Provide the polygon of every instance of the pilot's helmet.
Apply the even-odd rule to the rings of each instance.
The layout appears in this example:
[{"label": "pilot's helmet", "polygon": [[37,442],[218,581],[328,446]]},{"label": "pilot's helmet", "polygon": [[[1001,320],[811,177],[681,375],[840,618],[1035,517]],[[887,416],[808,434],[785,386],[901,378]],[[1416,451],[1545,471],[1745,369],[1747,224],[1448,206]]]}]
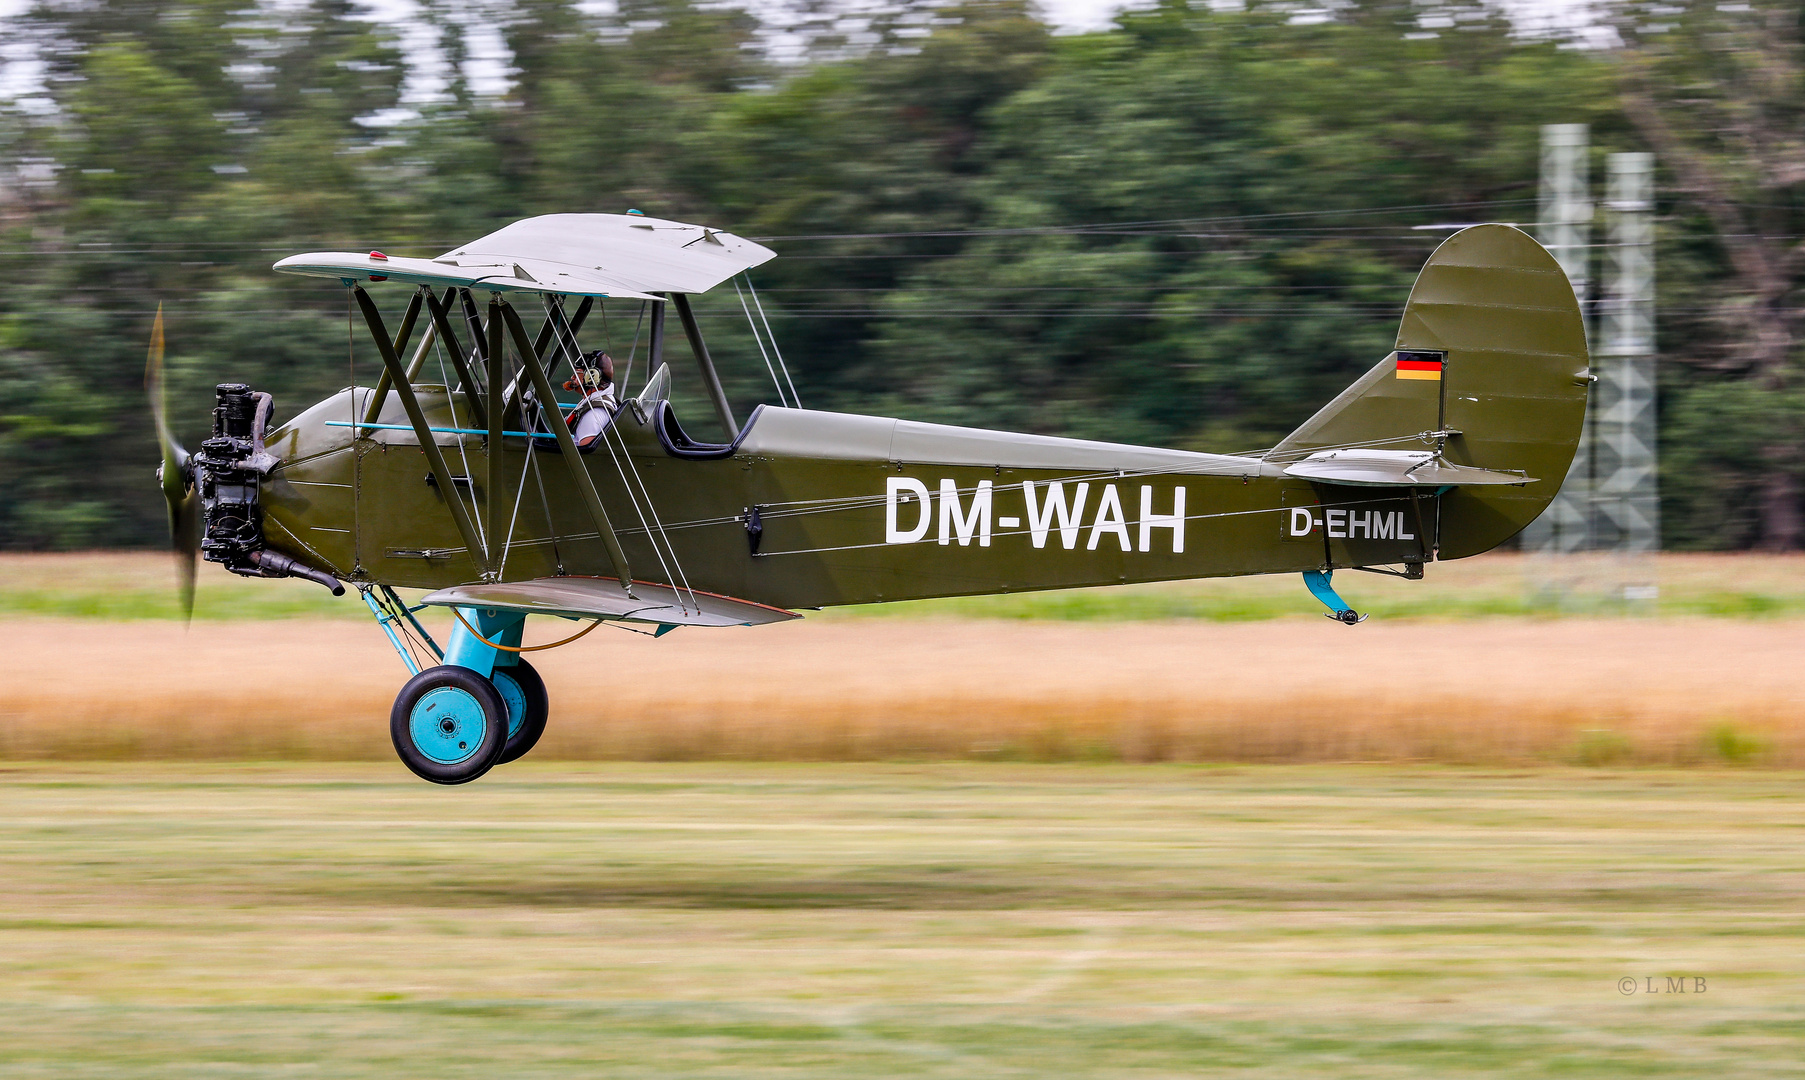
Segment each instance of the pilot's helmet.
[{"label": "pilot's helmet", "polygon": [[598,350],[583,357],[583,362],[576,367],[573,377],[564,384],[564,389],[589,393],[602,389],[612,384],[614,376],[614,369],[612,360],[605,352]]}]

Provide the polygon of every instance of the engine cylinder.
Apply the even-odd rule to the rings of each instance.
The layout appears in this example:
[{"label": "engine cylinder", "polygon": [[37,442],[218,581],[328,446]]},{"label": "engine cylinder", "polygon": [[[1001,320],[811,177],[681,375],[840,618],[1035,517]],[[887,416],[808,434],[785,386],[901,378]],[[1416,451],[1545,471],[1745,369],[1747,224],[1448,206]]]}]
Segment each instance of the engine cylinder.
[{"label": "engine cylinder", "polygon": [[257,449],[253,435],[258,401],[248,384],[224,383],[217,385],[213,436],[203,442],[194,459],[204,518],[204,531],[200,546],[205,559],[220,563],[237,573],[262,577],[264,571],[249,557],[263,546],[259,489],[261,478],[251,458]]},{"label": "engine cylinder", "polygon": [[214,412],[214,435],[247,439],[251,438],[256,408],[256,400],[248,384],[224,383],[216,386],[216,406]]}]

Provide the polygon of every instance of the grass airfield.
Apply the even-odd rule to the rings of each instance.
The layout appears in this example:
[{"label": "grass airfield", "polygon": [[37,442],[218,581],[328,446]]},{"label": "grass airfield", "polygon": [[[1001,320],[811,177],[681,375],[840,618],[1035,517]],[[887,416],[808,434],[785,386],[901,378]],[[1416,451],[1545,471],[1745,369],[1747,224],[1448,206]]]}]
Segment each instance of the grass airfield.
[{"label": "grass airfield", "polygon": [[390,763],[9,765],[0,786],[0,1076],[644,1077],[1787,1076],[1805,1074],[1801,803],[1797,773],[1738,768],[1477,770],[1440,767],[936,764],[525,764],[461,789],[432,789]]},{"label": "grass airfield", "polygon": [[300,582],[246,582],[203,566],[196,624],[175,623],[167,555],[99,553],[0,560],[0,1038],[0,1077],[927,1077],[1760,1077],[1805,1075],[1805,798],[1805,558],[1661,556],[1659,602],[1625,606],[1610,589],[1649,567],[1495,556],[1432,567],[1424,583],[1338,574],[1337,586],[1375,620],[1353,631],[1324,621],[1295,578],[1247,579],[944,601],[825,612],[783,627],[649,638],[604,634],[536,658],[553,692],[553,728],[534,756],[461,789],[437,789],[406,774],[387,749],[386,709],[404,673],[356,602]]}]

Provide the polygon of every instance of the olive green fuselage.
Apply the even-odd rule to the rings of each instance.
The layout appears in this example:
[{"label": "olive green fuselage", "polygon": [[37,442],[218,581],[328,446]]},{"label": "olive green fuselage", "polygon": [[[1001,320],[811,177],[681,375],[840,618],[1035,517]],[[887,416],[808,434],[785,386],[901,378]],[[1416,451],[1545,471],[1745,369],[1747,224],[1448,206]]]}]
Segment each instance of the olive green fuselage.
[{"label": "olive green fuselage", "polygon": [[[674,457],[630,403],[616,418],[613,437],[582,460],[602,496],[636,579],[678,584],[782,607],[810,607],[928,597],[1427,561],[1434,546],[1439,500],[1392,489],[1335,488],[1282,477],[1280,467],[1253,458],[1198,454],[936,426],[884,419],[766,408],[751,423],[737,453],[711,461]],[[271,434],[270,449],[282,459],[263,489],[268,543],[349,580],[424,589],[485,579],[481,558],[466,550],[413,431],[328,426],[362,416],[369,390],[325,400]],[[560,457],[548,440],[503,439],[505,556],[492,571],[500,581],[560,575],[611,576],[613,568]],[[484,435],[438,434],[437,440],[478,520],[491,495]],[[467,418],[460,393],[448,398],[443,387],[415,387],[432,427],[456,427]],[[755,553],[746,518],[754,507],[762,528]],[[405,425],[399,406],[391,403],[379,421]]]}]

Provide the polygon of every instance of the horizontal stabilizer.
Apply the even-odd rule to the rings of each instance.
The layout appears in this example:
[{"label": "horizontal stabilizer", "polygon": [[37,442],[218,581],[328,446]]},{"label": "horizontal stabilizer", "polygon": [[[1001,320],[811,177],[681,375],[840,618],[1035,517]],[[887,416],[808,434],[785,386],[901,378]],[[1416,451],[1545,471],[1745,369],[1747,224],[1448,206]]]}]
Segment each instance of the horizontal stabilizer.
[{"label": "horizontal stabilizer", "polygon": [[424,604],[514,611],[522,613],[669,625],[700,626],[757,625],[791,620],[801,616],[783,609],[703,592],[637,582],[630,597],[617,580],[608,578],[569,576],[503,583],[461,585],[439,590],[423,597]]},{"label": "horizontal stabilizer", "polygon": [[1345,449],[1315,453],[1285,468],[1285,475],[1307,480],[1352,486],[1433,488],[1478,485],[1523,485],[1535,479],[1524,475],[1451,464],[1433,452],[1363,449]]}]

